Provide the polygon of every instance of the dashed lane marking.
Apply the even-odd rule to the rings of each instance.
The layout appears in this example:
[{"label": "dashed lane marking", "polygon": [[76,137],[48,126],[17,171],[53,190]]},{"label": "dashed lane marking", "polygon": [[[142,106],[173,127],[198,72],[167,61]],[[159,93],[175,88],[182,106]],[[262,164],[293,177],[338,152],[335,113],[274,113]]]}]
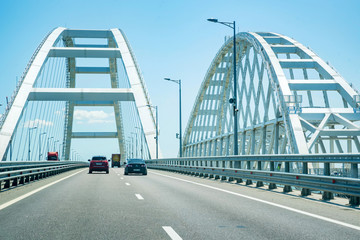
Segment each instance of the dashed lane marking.
[{"label": "dashed lane marking", "polygon": [[128,186],[130,186],[130,183],[124,183]]},{"label": "dashed lane marking", "polygon": [[136,197],[140,200],[144,200],[144,198],[139,194],[135,194]]},{"label": "dashed lane marking", "polygon": [[164,226],[162,227],[165,231],[170,237],[173,240],[182,240],[182,239],[175,231],[171,226]]}]

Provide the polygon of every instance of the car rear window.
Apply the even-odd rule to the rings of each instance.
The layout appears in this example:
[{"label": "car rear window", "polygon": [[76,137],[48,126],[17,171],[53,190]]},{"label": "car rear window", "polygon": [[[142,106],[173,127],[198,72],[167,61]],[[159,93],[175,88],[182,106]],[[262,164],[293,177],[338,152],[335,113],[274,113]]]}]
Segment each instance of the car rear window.
[{"label": "car rear window", "polygon": [[145,164],[145,161],[141,159],[128,159],[128,163],[133,164]]},{"label": "car rear window", "polygon": [[103,157],[100,156],[96,157],[92,157],[92,160],[106,160],[106,157]]}]

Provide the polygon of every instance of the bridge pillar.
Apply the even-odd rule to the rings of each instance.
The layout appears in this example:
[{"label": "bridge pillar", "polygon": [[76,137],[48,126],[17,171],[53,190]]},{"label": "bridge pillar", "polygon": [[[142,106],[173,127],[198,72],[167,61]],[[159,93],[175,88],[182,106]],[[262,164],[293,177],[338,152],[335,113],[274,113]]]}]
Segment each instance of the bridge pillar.
[{"label": "bridge pillar", "polygon": [[325,192],[327,191],[323,192],[322,196],[322,200],[327,201],[333,199],[334,199],[333,193],[331,192]]},{"label": "bridge pillar", "polygon": [[[354,178],[358,178],[358,164],[351,164],[351,177]],[[360,204],[360,197],[351,196],[349,202],[350,205],[353,206],[359,206]]]},{"label": "bridge pillar", "polygon": [[[325,201],[329,200],[334,199],[333,194],[334,193],[324,191],[322,195],[322,200],[326,200]],[[330,163],[324,163],[324,175],[326,176],[330,176]]]}]

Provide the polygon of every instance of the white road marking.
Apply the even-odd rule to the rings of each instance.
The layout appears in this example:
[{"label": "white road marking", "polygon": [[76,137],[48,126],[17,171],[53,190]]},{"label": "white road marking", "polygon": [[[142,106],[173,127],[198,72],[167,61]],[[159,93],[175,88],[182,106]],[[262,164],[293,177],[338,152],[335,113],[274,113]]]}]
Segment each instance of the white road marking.
[{"label": "white road marking", "polygon": [[125,178],[121,177],[120,179],[123,180]]},{"label": "white road marking", "polygon": [[128,186],[130,186],[130,183],[124,183]]},{"label": "white road marking", "polygon": [[165,231],[170,237],[173,240],[182,240],[182,239],[174,230],[171,226],[164,226],[162,227]]},{"label": "white road marking", "polygon": [[144,200],[144,198],[139,194],[135,194],[136,197],[140,200]]},{"label": "white road marking", "polygon": [[154,172],[151,173],[153,173],[162,176],[185,182],[193,184],[211,189],[223,192],[237,196],[260,202],[266,204],[270,205],[284,209],[301,214],[315,218],[336,224],[354,229],[360,231],[360,226],[358,226],[350,224],[333,219],[315,214],[314,214],[286,206],[279,204],[274,203],[264,200],[249,196],[237,193],[219,188],[187,180],[162,174]]},{"label": "white road marking", "polygon": [[34,194],[55,184],[73,176],[83,171],[84,171],[84,169],[70,175],[63,178],[55,181],[39,188],[34,190],[19,197],[12,200],[1,205],[0,206],[0,210],[1,210],[9,206]]}]

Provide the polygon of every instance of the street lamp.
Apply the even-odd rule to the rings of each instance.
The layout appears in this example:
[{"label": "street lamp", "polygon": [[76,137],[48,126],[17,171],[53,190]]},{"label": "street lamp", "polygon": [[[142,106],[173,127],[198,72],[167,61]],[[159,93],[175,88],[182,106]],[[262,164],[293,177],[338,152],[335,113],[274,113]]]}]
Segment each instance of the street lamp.
[{"label": "street lamp", "polygon": [[168,78],[164,78],[164,80],[174,82],[178,84],[179,86],[179,157],[182,157],[182,132],[181,109],[181,79],[177,80],[175,80]]},{"label": "street lamp", "polygon": [[[142,135],[141,133],[140,139],[141,139],[140,143],[141,147],[140,149],[141,153],[141,158],[143,158],[143,133]],[[135,128],[140,130],[141,132],[142,133],[142,128],[138,127],[135,127]]]},{"label": "street lamp", "polygon": [[30,132],[32,130],[37,129],[37,127],[34,127],[30,128],[29,126],[29,133],[28,131],[29,139],[29,146],[28,157],[28,161],[30,161],[30,155],[31,151],[30,146],[31,148],[30,143],[31,139]]},{"label": "street lamp", "polygon": [[56,151],[56,143],[60,141],[58,140],[57,140],[53,142],[53,147],[55,153]]},{"label": "street lamp", "polygon": [[[148,107],[153,108],[155,109],[156,113],[156,138],[155,136],[156,142],[156,159],[158,159],[158,137],[159,139],[158,132],[158,106],[148,105],[147,105]],[[181,130],[181,127],[180,128]]]},{"label": "street lamp", "polygon": [[42,152],[41,151],[41,136],[46,134],[46,132],[44,132],[40,134],[39,137],[39,161],[41,161]]},{"label": "street lamp", "polygon": [[229,99],[229,103],[233,104],[234,128],[234,155],[238,155],[238,130],[237,111],[238,113],[237,104],[237,85],[236,64],[236,25],[235,21],[231,22],[221,22],[217,20],[219,19],[206,19],[209,21],[214,23],[218,23],[224,25],[233,29],[233,61],[234,77],[233,75],[234,81],[234,87],[233,98]]},{"label": "street lamp", "polygon": [[49,146],[50,148],[49,143],[49,139],[53,139],[55,137],[48,137],[47,140],[47,152],[49,152]]},{"label": "street lamp", "polygon": [[60,161],[61,157],[62,148],[64,144],[64,142],[62,142],[59,146],[59,159]]},{"label": "street lamp", "polygon": [[128,137],[130,140],[131,155],[131,159],[132,158],[134,157],[133,148],[134,148],[133,145],[133,137],[132,136],[128,136]]},{"label": "street lamp", "polygon": [[136,148],[135,152],[136,156],[135,156],[137,159],[138,155],[138,140],[137,133],[133,132],[130,133],[135,135],[136,144],[135,147],[136,145],[135,150]]}]

